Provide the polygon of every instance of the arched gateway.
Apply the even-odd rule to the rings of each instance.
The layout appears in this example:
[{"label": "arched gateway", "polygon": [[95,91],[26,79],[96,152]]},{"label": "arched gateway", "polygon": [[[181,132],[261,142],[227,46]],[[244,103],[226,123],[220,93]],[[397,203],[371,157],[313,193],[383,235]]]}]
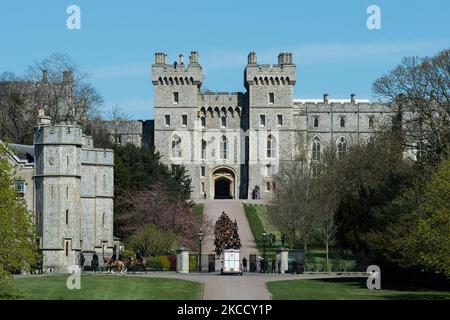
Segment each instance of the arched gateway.
[{"label": "arched gateway", "polygon": [[231,168],[225,167],[218,167],[212,171],[211,178],[211,184],[212,190],[211,195],[212,193],[214,199],[234,199],[236,194],[236,176],[235,172]]}]

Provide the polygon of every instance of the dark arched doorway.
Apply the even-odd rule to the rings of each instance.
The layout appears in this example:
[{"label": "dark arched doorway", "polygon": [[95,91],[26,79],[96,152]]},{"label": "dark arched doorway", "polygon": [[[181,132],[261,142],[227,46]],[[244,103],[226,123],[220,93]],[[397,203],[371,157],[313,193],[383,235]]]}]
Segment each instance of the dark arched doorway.
[{"label": "dark arched doorway", "polygon": [[214,199],[232,199],[232,196],[230,190],[231,184],[229,180],[227,179],[222,178],[220,179],[215,180],[215,195]]},{"label": "dark arched doorway", "polygon": [[211,188],[213,188],[212,193],[214,199],[234,199],[235,195],[235,190],[236,186],[235,179],[235,174],[233,170],[227,167],[219,167],[212,171],[211,178]]}]

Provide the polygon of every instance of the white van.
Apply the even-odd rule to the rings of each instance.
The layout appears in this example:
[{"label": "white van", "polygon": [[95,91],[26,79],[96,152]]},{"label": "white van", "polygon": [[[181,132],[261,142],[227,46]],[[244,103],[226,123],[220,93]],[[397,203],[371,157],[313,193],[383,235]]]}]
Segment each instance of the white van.
[{"label": "white van", "polygon": [[240,250],[231,249],[227,249],[223,251],[223,258],[222,263],[221,274],[238,274],[242,275],[242,268],[240,258]]}]

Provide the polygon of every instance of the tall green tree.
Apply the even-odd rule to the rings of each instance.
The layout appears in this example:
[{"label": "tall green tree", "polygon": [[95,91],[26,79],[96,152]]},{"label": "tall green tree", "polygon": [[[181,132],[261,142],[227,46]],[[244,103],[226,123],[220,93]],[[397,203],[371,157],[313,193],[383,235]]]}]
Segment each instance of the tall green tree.
[{"label": "tall green tree", "polygon": [[35,262],[37,256],[35,250],[35,230],[31,214],[27,210],[25,202],[17,193],[14,186],[14,171],[8,160],[6,147],[0,143],[0,298],[10,298],[13,293],[12,289],[8,287],[7,279],[10,273],[16,271],[29,269]]}]

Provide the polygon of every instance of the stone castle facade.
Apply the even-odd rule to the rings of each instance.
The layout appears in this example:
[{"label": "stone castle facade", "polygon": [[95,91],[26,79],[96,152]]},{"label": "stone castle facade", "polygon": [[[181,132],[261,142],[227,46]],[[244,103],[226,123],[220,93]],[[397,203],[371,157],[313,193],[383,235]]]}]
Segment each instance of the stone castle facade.
[{"label": "stone castle facade", "polygon": [[154,143],[164,162],[171,166],[184,165],[190,174],[193,188],[192,199],[232,198],[249,198],[256,194],[262,199],[269,198],[274,188],[273,176],[284,162],[290,161],[300,152],[306,153],[313,163],[317,161],[326,146],[335,145],[340,156],[345,152],[351,144],[367,140],[371,134],[380,124],[391,120],[392,112],[383,104],[371,103],[367,100],[358,100],[353,93],[349,99],[330,100],[327,94],[320,100],[294,99],[294,88],[296,81],[296,67],[291,53],[280,53],[276,65],[258,64],[256,53],[250,52],[244,71],[244,82],[245,92],[202,92],[203,72],[198,52],[191,52],[187,65],[180,54],[178,63],[168,64],[166,53],[156,53],[151,76],[154,92]]},{"label": "stone castle facade", "polygon": [[114,188],[113,177],[114,155],[112,150],[94,148],[92,138],[85,135],[80,125],[68,124],[51,124],[51,119],[40,110],[39,123],[35,129],[34,146],[10,145],[11,152],[10,159],[17,170],[16,188],[25,198],[29,210],[34,213],[39,243],[39,247],[42,251],[44,269],[51,268],[58,272],[67,272],[70,265],[79,265],[82,253],[85,259],[84,265],[89,266],[95,252],[98,256],[100,265],[104,264],[102,257],[111,257],[114,248],[113,225],[113,202]]}]

